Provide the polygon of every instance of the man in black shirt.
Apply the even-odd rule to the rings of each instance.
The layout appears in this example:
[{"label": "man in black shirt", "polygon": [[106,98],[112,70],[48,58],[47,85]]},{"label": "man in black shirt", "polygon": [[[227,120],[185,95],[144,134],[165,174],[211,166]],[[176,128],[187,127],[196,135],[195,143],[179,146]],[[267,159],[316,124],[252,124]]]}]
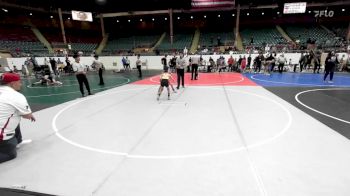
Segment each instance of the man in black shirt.
[{"label": "man in black shirt", "polygon": [[255,69],[255,73],[260,73],[261,69],[262,62],[264,59],[263,55],[261,53],[255,58],[254,62],[255,60],[256,65]]},{"label": "man in black shirt", "polygon": [[247,59],[247,68],[250,68],[252,57],[251,59],[251,55],[249,55],[249,57]]},{"label": "man in black shirt", "polygon": [[328,75],[330,75],[330,79],[329,83],[333,83],[333,77],[336,65],[337,58],[336,57],[334,53],[335,52],[330,52],[327,57],[325,61],[325,67],[324,82],[326,82],[326,79]]},{"label": "man in black shirt", "polygon": [[168,70],[169,66],[168,68],[167,59],[167,55],[165,55],[161,60],[161,62],[163,66],[163,71]]}]

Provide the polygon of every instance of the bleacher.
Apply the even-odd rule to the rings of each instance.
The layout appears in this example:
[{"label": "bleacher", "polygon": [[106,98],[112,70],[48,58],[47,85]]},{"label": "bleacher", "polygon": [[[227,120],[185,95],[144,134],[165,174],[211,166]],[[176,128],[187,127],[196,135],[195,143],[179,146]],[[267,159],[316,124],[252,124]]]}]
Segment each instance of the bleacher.
[{"label": "bleacher", "polygon": [[346,26],[338,26],[340,25],[336,26],[332,25],[333,26],[329,25],[328,24],[327,28],[333,31],[337,37],[346,38],[348,31],[348,27]]},{"label": "bleacher", "polygon": [[[244,46],[248,46],[248,45],[260,47],[264,44],[283,45],[287,44],[287,42],[274,26],[269,28],[260,28],[256,29],[252,28],[244,28],[240,33],[243,43]],[[251,42],[251,38],[253,38],[253,43],[249,43]]]},{"label": "bleacher", "polygon": [[[71,49],[75,51],[82,51],[85,53],[90,53],[97,48],[99,43],[102,39],[100,34],[97,32],[85,30],[78,30],[66,29],[66,38],[67,44],[71,44]],[[42,29],[40,30],[44,36],[52,46],[54,48],[60,48],[64,46],[62,34],[60,29]]]},{"label": "bleacher", "polygon": [[218,38],[220,38],[221,45],[226,46],[230,46],[234,45],[234,33],[232,32],[211,32],[201,31],[200,39],[199,41],[199,45],[203,48],[207,48],[215,46],[219,45],[218,44]]},{"label": "bleacher", "polygon": [[193,38],[193,34],[187,34],[175,33],[173,40],[173,45],[171,45],[170,39],[168,34],[166,37],[162,42],[156,49],[160,51],[174,51],[174,50],[178,51],[182,51],[185,47],[188,49],[190,49],[192,42]]},{"label": "bleacher", "polygon": [[153,47],[160,37],[160,35],[136,35],[119,37],[115,35],[111,35],[109,39],[106,46],[103,51],[106,52],[114,52],[127,51],[132,50],[136,48],[149,48]]},{"label": "bleacher", "polygon": [[300,44],[304,45],[306,44],[308,39],[315,40],[316,45],[327,47],[333,46],[337,44],[337,39],[335,39],[335,35],[332,33],[327,32],[327,31],[319,26],[314,25],[310,25],[308,26],[288,26],[284,28],[287,34],[294,40],[299,40]]},{"label": "bleacher", "polygon": [[10,26],[6,25],[8,26],[0,26],[0,49],[9,51],[15,56],[20,55],[23,53],[37,54],[46,53],[48,52],[46,47],[38,40],[32,31],[29,27],[15,26]]}]

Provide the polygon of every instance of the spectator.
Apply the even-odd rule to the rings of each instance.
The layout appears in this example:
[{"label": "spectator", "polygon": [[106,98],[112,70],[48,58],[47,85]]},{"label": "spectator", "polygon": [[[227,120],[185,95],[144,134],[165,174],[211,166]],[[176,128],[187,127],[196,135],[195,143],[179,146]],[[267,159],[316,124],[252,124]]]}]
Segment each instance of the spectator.
[{"label": "spectator", "polygon": [[166,71],[164,70],[169,69],[167,62],[167,55],[165,55],[161,60],[161,62],[163,66],[163,71]]},{"label": "spectator", "polygon": [[193,56],[192,60],[191,64],[192,62],[191,76],[191,80],[194,80],[192,79],[197,80],[198,78],[198,67],[200,63],[200,58],[196,55],[194,56]]},{"label": "spectator", "polygon": [[94,66],[97,71],[98,69],[99,81],[99,85],[103,85],[105,84],[103,78],[103,66],[102,62],[98,60],[99,56],[98,55],[94,55],[95,60],[93,61],[92,66]]},{"label": "spectator", "polygon": [[142,70],[141,69],[142,63],[140,59],[140,55],[139,54],[137,55],[136,66],[139,73],[138,77],[141,78],[142,78]]},{"label": "spectator", "polygon": [[22,141],[22,137],[20,129],[20,124],[21,118],[28,119],[35,122],[35,117],[33,116],[30,108],[26,99],[22,94],[18,92],[21,88],[20,76],[16,74],[12,73],[6,73],[1,76],[0,97],[0,127],[3,127],[0,131],[0,163],[16,158],[17,155],[16,148],[20,144],[28,143],[31,140]]},{"label": "spectator", "polygon": [[180,82],[181,80],[182,87],[185,88],[184,81],[184,70],[186,66],[186,61],[183,54],[181,52],[180,54],[180,58],[176,60],[177,76],[177,88],[178,90],[180,86]]},{"label": "spectator", "polygon": [[232,54],[228,60],[229,71],[233,71],[234,67],[233,67],[235,62],[234,61],[233,56],[232,58]]},{"label": "spectator", "polygon": [[283,73],[283,70],[284,66],[287,62],[287,60],[284,56],[284,54],[282,54],[278,57],[278,61],[277,59],[279,65],[278,66],[279,73]]}]

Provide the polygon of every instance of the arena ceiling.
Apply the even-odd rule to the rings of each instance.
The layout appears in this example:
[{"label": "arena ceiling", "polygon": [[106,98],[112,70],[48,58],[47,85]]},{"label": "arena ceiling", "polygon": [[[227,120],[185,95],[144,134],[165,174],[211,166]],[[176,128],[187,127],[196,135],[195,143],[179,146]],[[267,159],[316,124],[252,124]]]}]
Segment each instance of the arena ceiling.
[{"label": "arena ceiling", "polygon": [[[57,8],[62,8],[62,10],[67,11],[75,10],[88,11],[96,13],[125,12],[130,11],[140,11],[159,10],[163,10],[171,8],[176,9],[182,9],[186,10],[191,9],[191,0],[0,0],[0,6],[4,7],[4,5],[10,7],[14,7],[26,9],[26,8],[33,9],[41,9],[49,12],[52,11],[57,11]],[[279,7],[283,7],[283,4],[287,2],[302,2],[300,1],[311,3],[328,3],[331,1],[321,0],[231,0],[235,1],[236,5],[239,4],[247,7],[254,7],[268,5],[278,5]],[[349,0],[337,0],[337,2],[343,2],[349,4]]]}]

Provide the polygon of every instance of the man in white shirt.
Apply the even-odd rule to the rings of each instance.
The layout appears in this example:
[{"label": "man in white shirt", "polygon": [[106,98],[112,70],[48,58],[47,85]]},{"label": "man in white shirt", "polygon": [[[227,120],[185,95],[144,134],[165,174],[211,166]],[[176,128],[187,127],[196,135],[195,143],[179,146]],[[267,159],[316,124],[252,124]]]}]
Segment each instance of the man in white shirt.
[{"label": "man in white shirt", "polygon": [[72,66],[79,84],[80,90],[83,98],[84,97],[85,97],[83,85],[84,82],[86,88],[88,92],[88,95],[92,95],[92,92],[91,94],[89,83],[86,76],[86,66],[83,65],[80,61],[80,55],[76,54],[74,54],[73,57],[75,60],[75,61]]},{"label": "man in white shirt", "polygon": [[281,54],[278,58],[278,65],[279,63],[278,67],[279,73],[283,73],[283,70],[284,66],[287,62],[287,60],[284,56],[284,54]]},{"label": "man in white shirt", "polygon": [[6,73],[1,76],[0,97],[0,163],[16,158],[17,155],[16,148],[17,145],[22,142],[19,124],[22,118],[28,119],[32,121],[36,121],[35,120],[28,103],[25,97],[21,93],[17,92],[21,89],[21,85],[20,76],[16,74],[12,73]]},{"label": "man in white shirt", "polygon": [[101,63],[98,59],[99,57],[98,55],[94,55],[95,60],[93,62],[93,66],[94,66],[97,71],[98,69],[99,78],[100,80],[99,85],[104,85],[103,74],[102,76],[103,70],[103,66],[102,61]]},{"label": "man in white shirt", "polygon": [[200,60],[199,56],[195,55],[197,56],[193,56],[192,58],[191,65],[192,63],[191,76],[191,80],[195,79],[193,80],[195,80],[199,79],[197,78],[198,76],[198,68],[200,61]]},{"label": "man in white shirt", "polygon": [[142,70],[141,69],[142,63],[140,59],[140,55],[137,55],[136,66],[138,70],[139,74],[139,76],[137,77],[142,78]]},{"label": "man in white shirt", "polygon": [[184,89],[185,86],[184,85],[184,70],[186,66],[186,61],[183,54],[181,52],[180,55],[180,59],[179,57],[176,61],[177,77],[177,89],[179,89],[180,85],[180,80],[181,78],[181,82]]}]

